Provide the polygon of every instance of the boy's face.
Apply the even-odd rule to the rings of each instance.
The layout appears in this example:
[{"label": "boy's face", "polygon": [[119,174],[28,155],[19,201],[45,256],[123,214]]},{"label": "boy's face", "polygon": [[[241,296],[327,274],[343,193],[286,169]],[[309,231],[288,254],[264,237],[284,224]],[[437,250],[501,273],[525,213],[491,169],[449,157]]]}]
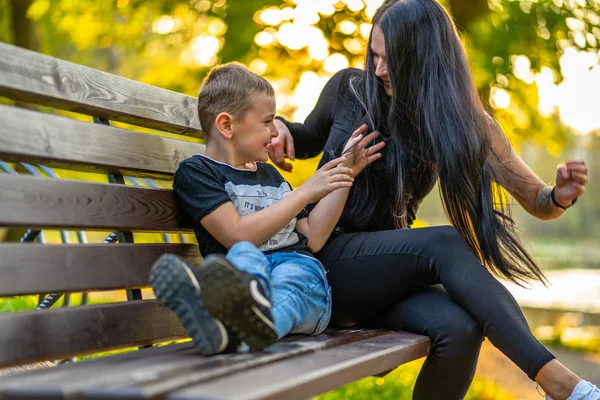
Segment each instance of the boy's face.
[{"label": "boy's face", "polygon": [[268,159],[268,151],[267,146],[273,138],[277,136],[278,132],[273,123],[276,109],[275,97],[264,94],[259,94],[254,101],[254,105],[242,118],[235,120],[232,125],[233,133],[232,137],[236,152],[237,158],[246,162],[261,161],[266,162]]}]

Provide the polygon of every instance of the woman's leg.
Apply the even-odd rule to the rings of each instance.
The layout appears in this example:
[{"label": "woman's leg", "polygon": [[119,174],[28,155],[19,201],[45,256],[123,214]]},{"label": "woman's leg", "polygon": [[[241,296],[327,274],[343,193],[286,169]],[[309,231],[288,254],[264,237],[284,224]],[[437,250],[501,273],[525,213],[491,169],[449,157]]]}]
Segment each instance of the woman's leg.
[{"label": "woman's leg", "polygon": [[334,321],[342,321],[346,319],[360,319],[390,306],[428,285],[441,283],[452,299],[468,312],[480,325],[485,336],[524,371],[531,379],[535,378],[539,370],[554,357],[532,335],[519,307],[506,288],[484,268],[453,226],[334,235],[319,255],[329,272],[328,277],[332,290]]},{"label": "woman's leg", "polygon": [[483,337],[480,326],[466,311],[452,300],[440,285],[435,285],[427,288],[402,300],[385,310],[377,322],[394,330],[403,330],[428,336],[432,339],[432,348],[421,370],[414,389],[413,399],[417,400],[448,399],[446,400],[463,399],[467,392],[474,375]]}]

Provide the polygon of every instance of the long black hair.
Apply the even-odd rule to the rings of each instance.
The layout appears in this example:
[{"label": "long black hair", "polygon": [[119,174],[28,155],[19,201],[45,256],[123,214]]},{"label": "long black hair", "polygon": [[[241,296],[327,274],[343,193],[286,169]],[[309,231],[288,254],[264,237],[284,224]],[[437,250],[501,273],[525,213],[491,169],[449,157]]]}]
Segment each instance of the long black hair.
[{"label": "long black hair", "polygon": [[[367,179],[373,181],[383,175],[396,180],[383,186],[367,188],[367,192],[377,190],[387,196],[388,215],[394,215],[396,228],[403,228],[410,224],[407,208],[416,189],[423,186],[423,182],[439,177],[441,199],[448,218],[484,265],[494,273],[519,284],[529,279],[538,279],[545,283],[545,277],[519,240],[502,190],[495,182],[500,181],[503,165],[491,147],[491,135],[504,135],[498,125],[486,111],[475,87],[464,48],[452,19],[443,7],[436,0],[387,0],[374,15],[373,24],[383,30],[389,78],[392,90],[392,97],[385,95],[383,82],[375,74],[370,37],[362,89],[361,100],[372,128],[379,130],[387,144],[383,158],[366,171]],[[357,208],[364,211],[370,208],[365,204],[356,204]],[[365,194],[363,202],[369,202],[371,196]],[[365,221],[369,217],[363,213]]]}]

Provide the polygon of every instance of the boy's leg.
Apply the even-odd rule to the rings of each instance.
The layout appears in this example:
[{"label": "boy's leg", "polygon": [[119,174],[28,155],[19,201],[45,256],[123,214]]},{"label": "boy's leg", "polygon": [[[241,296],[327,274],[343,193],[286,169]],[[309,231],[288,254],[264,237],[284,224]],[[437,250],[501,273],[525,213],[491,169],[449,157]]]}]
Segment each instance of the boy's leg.
[{"label": "boy's leg", "polygon": [[150,271],[150,283],[158,300],[161,304],[166,305],[174,311],[182,323],[187,333],[191,337],[196,348],[202,355],[210,355],[220,353],[227,350],[234,351],[240,341],[229,333],[221,321],[212,317],[204,305],[201,294],[200,281],[197,275],[197,269],[190,264],[182,257],[171,254],[165,254],[158,258]]},{"label": "boy's leg", "polygon": [[254,350],[260,350],[276,341],[277,335],[270,310],[271,304],[264,287],[268,287],[268,274],[270,265],[264,254],[249,242],[242,242],[233,246],[227,256],[217,255],[207,256],[198,272],[202,289],[202,297],[206,307],[213,316],[222,322]]},{"label": "boy's leg", "polygon": [[325,271],[321,263],[317,259],[292,252],[272,253],[273,269],[271,275],[272,306],[271,310],[279,339],[289,333],[314,334],[319,334],[325,329],[331,316],[331,292],[325,276]]},{"label": "boy's leg", "polygon": [[226,258],[241,271],[245,271],[255,276],[266,292],[268,298],[270,298],[270,283],[271,265],[264,253],[251,243],[247,242],[238,242],[228,251]]}]

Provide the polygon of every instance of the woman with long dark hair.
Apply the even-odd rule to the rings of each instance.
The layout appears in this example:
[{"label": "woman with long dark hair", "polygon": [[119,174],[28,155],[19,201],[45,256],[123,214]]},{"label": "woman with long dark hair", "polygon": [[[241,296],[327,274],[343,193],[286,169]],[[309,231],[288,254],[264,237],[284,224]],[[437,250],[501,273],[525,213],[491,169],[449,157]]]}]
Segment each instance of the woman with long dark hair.
[{"label": "woman with long dark hair", "polygon": [[[432,349],[418,377],[413,399],[463,399],[473,377],[481,344],[484,335],[554,399],[600,399],[600,391],[565,368],[533,336],[516,301],[492,274],[521,284],[532,279],[545,281],[544,275],[518,239],[501,187],[505,188],[531,214],[542,219],[557,219],[585,190],[589,175],[583,161],[568,161],[558,168],[555,188],[547,187],[516,154],[497,123],[487,114],[475,88],[463,46],[449,14],[434,0],[387,0],[375,14],[364,71],[349,68],[336,74],[326,85],[315,108],[303,124],[277,121],[280,134],[270,146],[271,159],[284,168],[289,167],[283,157],[311,158],[324,150],[321,165],[338,156],[352,131],[364,123],[381,133],[380,138],[387,142],[382,158],[357,176],[338,228],[318,256],[329,270],[328,277],[333,290],[333,322],[342,326],[356,322],[425,334],[432,339]],[[410,229],[420,203],[439,179],[442,203],[453,226]]]}]

